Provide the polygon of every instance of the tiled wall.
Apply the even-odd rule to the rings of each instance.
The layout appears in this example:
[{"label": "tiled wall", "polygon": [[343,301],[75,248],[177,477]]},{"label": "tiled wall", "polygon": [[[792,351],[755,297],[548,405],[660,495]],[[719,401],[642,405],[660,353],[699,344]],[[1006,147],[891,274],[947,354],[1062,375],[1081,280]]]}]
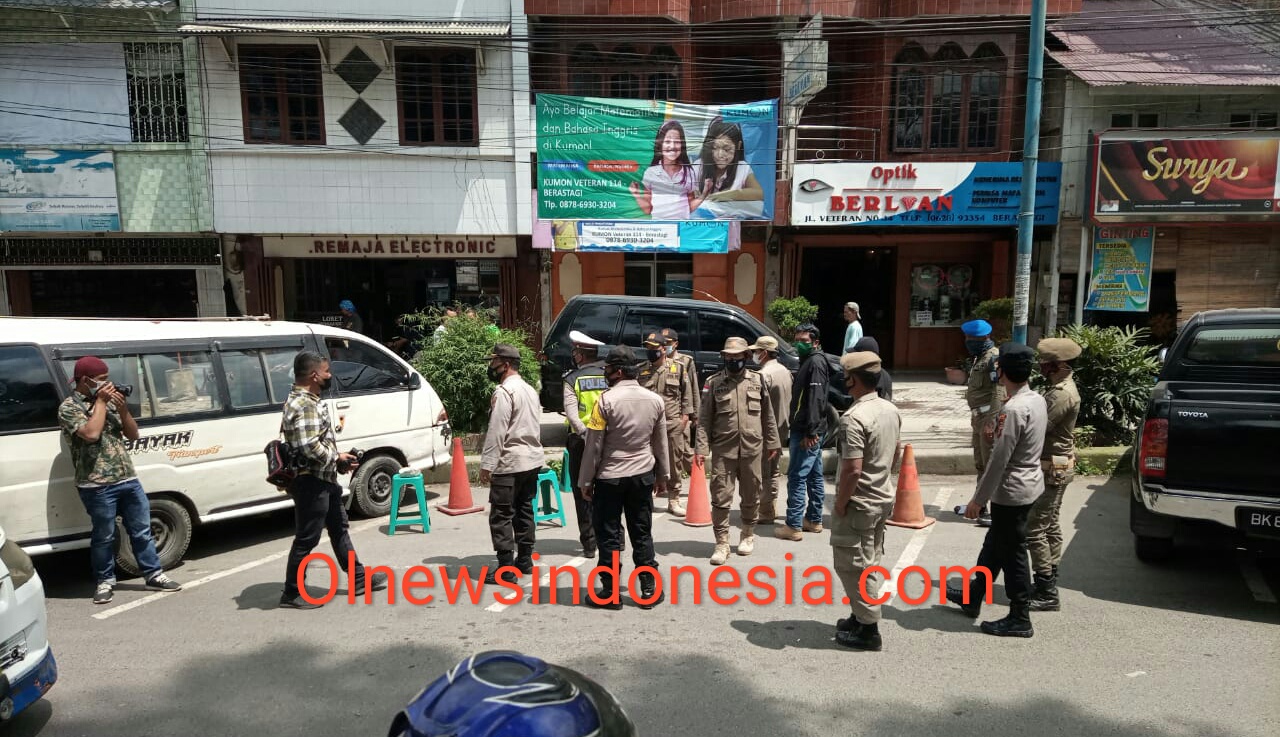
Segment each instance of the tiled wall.
[{"label": "tiled wall", "polygon": [[159,152],[117,151],[115,157],[117,188],[122,230],[126,232],[162,232],[191,233],[211,230],[203,153],[176,150]]}]

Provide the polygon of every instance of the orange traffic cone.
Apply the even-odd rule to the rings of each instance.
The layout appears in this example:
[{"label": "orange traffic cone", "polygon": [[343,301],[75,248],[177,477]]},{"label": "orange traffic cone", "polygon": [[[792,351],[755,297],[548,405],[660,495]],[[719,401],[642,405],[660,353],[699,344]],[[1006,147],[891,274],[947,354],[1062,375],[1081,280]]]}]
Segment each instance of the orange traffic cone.
[{"label": "orange traffic cone", "polygon": [[701,464],[695,461],[691,465],[689,491],[685,517],[683,521],[685,525],[695,527],[704,527],[712,524],[710,509],[710,498],[708,486],[705,474],[705,461]]},{"label": "orange traffic cone", "polygon": [[904,451],[902,465],[899,475],[897,492],[893,513],[887,524],[906,528],[919,529],[932,525],[936,519],[925,516],[912,445],[906,444]]},{"label": "orange traffic cone", "polygon": [[453,442],[453,457],[451,467],[451,473],[450,492],[448,504],[444,506],[437,506],[437,511],[452,516],[480,512],[484,510],[484,506],[473,504],[472,495],[465,458],[460,438],[454,437]]}]

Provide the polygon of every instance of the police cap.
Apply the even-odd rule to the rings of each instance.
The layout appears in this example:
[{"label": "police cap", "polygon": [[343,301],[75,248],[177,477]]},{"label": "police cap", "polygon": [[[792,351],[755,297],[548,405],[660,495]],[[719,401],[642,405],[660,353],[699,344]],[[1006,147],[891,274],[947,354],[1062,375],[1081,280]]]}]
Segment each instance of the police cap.
[{"label": "police cap", "polygon": [[1069,338],[1047,338],[1039,342],[1037,349],[1042,362],[1063,362],[1072,360],[1080,356],[1082,352],[1081,346]]},{"label": "police cap", "polygon": [[490,360],[497,358],[519,361],[521,357],[519,349],[513,345],[505,344],[496,344],[492,352],[486,360]]},{"label": "police cap", "polygon": [[634,351],[630,346],[622,345],[618,345],[610,350],[605,360],[605,365],[611,367],[617,367],[630,368],[636,366],[637,360]]},{"label": "police cap", "polygon": [[880,372],[881,368],[881,358],[876,354],[869,351],[862,351],[860,352],[852,352],[843,354],[840,358],[840,363],[842,368],[845,372],[860,371]]},{"label": "police cap", "polygon": [[659,347],[667,345],[670,343],[670,339],[659,332],[651,332],[646,337],[643,342],[644,345],[648,347]]},{"label": "police cap", "polygon": [[569,333],[569,339],[572,344],[576,346],[588,348],[597,347],[604,345],[604,343],[591,337],[580,331],[574,330]]},{"label": "police cap", "polygon": [[668,343],[678,342],[679,338],[678,332],[671,328],[664,328],[661,332],[663,337],[667,339]]},{"label": "police cap", "polygon": [[1000,346],[999,353],[1000,366],[1005,369],[1016,368],[1022,368],[1029,371],[1036,363],[1035,352],[1028,346],[1017,342],[1009,341]]}]

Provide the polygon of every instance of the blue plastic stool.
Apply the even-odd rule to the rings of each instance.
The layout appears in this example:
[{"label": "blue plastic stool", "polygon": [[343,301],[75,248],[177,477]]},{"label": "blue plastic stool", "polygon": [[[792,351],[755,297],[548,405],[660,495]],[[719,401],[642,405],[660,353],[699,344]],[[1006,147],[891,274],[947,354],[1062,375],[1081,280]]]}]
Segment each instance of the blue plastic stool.
[{"label": "blue plastic stool", "polygon": [[[562,490],[559,476],[554,470],[546,469],[539,474],[537,481],[537,491],[532,501],[535,526],[545,521],[558,520],[562,527],[567,527],[567,520],[560,495]],[[567,459],[567,449],[565,454]]]},{"label": "blue plastic stool", "polygon": [[[390,519],[387,534],[394,535],[398,526],[422,525],[424,534],[429,533],[430,529],[429,509],[426,502],[423,476],[419,474],[408,476],[397,473],[392,480]],[[404,486],[413,486],[416,493],[419,515],[412,518],[400,519],[398,510],[401,502],[402,490]]]}]

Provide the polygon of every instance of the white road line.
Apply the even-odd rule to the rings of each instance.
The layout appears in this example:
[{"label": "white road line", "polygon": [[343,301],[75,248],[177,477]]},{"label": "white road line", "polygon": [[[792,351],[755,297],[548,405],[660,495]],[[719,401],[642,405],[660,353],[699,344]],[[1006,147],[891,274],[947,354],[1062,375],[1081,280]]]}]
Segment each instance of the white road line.
[{"label": "white road line", "polygon": [[[285,558],[289,555],[287,551],[271,554],[224,571],[217,572],[187,583],[183,583],[183,592],[208,583]],[[103,620],[182,592],[158,592],[116,607],[91,615],[94,619]],[[385,520],[375,519],[350,528],[351,533],[360,532],[381,524],[385,524]]]},{"label": "white road line", "polygon": [[1147,675],[1145,671],[1138,670],[1130,673],[1124,674],[1128,677],[1132,678]]},{"label": "white road line", "polygon": [[[564,564],[555,566],[561,568],[566,567],[579,568],[589,560],[582,557],[574,557]],[[516,604],[506,604],[499,602],[496,602],[485,608],[485,611],[499,613]],[[527,592],[531,592],[533,587],[533,582],[531,581],[522,587]],[[549,576],[540,576],[539,585],[544,581],[549,580]],[[503,590],[508,593],[503,596],[510,596],[510,588]],[[539,560],[537,565],[541,566],[543,561]],[[540,573],[546,574],[546,569]]]},{"label": "white road line", "polygon": [[1277,597],[1270,587],[1257,566],[1254,553],[1238,551],[1237,556],[1237,561],[1245,582],[1256,601],[1264,603],[1277,603]]},{"label": "white road line", "polygon": [[[902,571],[913,565],[923,548],[929,536],[937,526],[936,522],[926,527],[915,531],[899,558],[889,577],[881,585],[881,595],[888,595],[889,598],[885,600],[884,605],[891,604],[896,595],[896,586],[891,586],[898,578]],[[935,500],[935,505],[940,512],[945,509],[948,499],[954,490],[952,487],[942,487],[939,491]],[[945,587],[945,581],[938,584]]]}]

